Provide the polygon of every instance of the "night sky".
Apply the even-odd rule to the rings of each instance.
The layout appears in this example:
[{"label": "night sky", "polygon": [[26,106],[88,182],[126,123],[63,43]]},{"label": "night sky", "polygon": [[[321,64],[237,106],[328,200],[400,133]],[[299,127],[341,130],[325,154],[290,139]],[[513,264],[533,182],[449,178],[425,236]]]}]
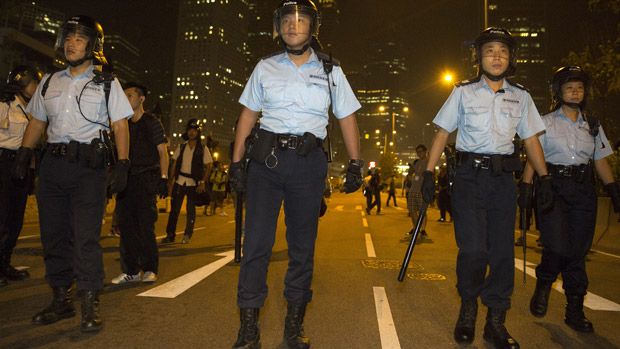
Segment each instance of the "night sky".
[{"label": "night sky", "polygon": [[[424,123],[431,120],[449,93],[451,88],[438,85],[431,88],[424,87],[433,84],[444,69],[458,70],[461,66],[463,42],[473,39],[482,28],[482,0],[441,0],[425,1],[403,0],[337,0],[341,12],[340,25],[337,29],[334,56],[340,59],[345,70],[362,65],[368,45],[373,41],[399,41],[402,56],[406,57],[409,72],[405,80],[405,87],[411,104],[416,112],[416,119]],[[41,0],[42,4],[56,8],[68,14],[87,14],[96,18],[103,24],[105,31],[119,33],[140,48],[145,68],[152,66],[169,69],[173,67],[177,16],[176,1],[167,0],[93,1]],[[587,8],[587,0],[544,0],[552,14],[548,17],[554,20],[546,25],[550,39],[548,60],[557,67],[561,60],[570,50],[578,50],[583,48],[587,35],[579,32],[577,23]],[[456,71],[458,80],[467,78],[463,72]],[[273,2],[275,8],[279,0],[261,0]]]}]

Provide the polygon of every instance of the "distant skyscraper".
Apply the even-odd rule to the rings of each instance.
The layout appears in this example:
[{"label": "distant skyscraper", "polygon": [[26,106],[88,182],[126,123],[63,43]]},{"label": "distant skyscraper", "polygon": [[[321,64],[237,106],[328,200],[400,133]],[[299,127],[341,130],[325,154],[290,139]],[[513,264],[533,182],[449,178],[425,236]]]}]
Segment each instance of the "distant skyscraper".
[{"label": "distant skyscraper", "polygon": [[249,52],[248,61],[248,68],[250,71],[261,58],[281,49],[273,40],[273,14],[276,5],[272,2],[263,0],[249,0],[249,16],[248,20],[249,24],[248,39]]},{"label": "distant skyscraper", "polygon": [[340,12],[336,0],[319,0],[317,5],[321,14],[322,22],[319,35],[319,39],[323,46],[323,50],[328,53],[331,52],[335,44],[335,32],[339,30],[340,22]]},{"label": "distant skyscraper", "polygon": [[516,39],[518,52],[517,71],[515,80],[528,88],[538,108],[542,111],[547,109],[549,101],[548,81],[551,73],[551,64],[546,60],[547,54],[547,31],[545,26],[546,12],[546,6],[544,1],[530,0],[488,0],[488,20],[489,26],[503,27],[509,30]]},{"label": "distant skyscraper", "polygon": [[248,25],[249,9],[248,2],[244,0],[228,0],[224,1],[197,0],[179,2],[178,26],[176,44],[171,120],[172,143],[176,144],[181,141],[181,135],[184,131],[186,123],[190,118],[197,118],[205,123],[203,134],[212,134],[213,138],[220,143],[219,153],[226,156],[228,152],[228,144],[233,138],[233,127],[241,109],[238,99],[242,92],[247,78],[248,34]]},{"label": "distant skyscraper", "polygon": [[65,14],[50,8],[38,5],[34,2],[3,0],[0,4],[0,76],[5,77],[12,68],[19,64],[28,64],[39,68],[45,71],[52,71],[64,66],[63,62],[56,57],[54,46],[57,32],[65,19]]},{"label": "distant skyscraper", "polygon": [[118,34],[106,34],[104,41],[104,52],[107,59],[112,66],[115,73],[121,82],[136,81],[141,81],[140,74],[141,67],[140,54],[140,50],[126,39]]},{"label": "distant skyscraper", "polygon": [[386,43],[375,43],[369,53],[364,65],[359,68],[348,73],[348,77],[362,107],[357,113],[358,117],[358,124],[362,138],[362,153],[367,158],[379,158],[381,150],[386,150],[386,138],[388,146],[393,141],[396,153],[400,155],[408,153],[408,148],[413,146],[407,129],[410,116],[409,103],[401,88],[401,82],[407,69],[404,57],[399,57],[397,45],[391,41]]}]

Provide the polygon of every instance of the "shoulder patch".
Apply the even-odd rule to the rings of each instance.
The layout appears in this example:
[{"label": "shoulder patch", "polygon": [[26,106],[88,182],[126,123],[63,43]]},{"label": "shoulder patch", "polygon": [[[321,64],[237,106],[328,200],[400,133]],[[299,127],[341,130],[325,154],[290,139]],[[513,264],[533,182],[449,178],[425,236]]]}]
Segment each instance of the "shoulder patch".
[{"label": "shoulder patch", "polygon": [[461,81],[456,83],[455,85],[456,87],[460,87],[475,83],[479,82],[481,77],[480,76],[470,79]]},{"label": "shoulder patch", "polygon": [[508,79],[505,80],[511,85],[519,89],[523,90],[527,92],[529,92],[529,89],[528,89],[524,86],[518,83],[512,81]]},{"label": "shoulder patch", "polygon": [[340,64],[339,60],[336,59],[330,56],[330,55],[320,51],[315,51],[315,53],[319,59],[319,60],[324,61],[331,62],[335,66],[340,66]]},{"label": "shoulder patch", "polygon": [[263,60],[268,59],[281,54],[285,52],[284,50],[280,50],[280,51],[275,52],[260,58],[260,60]]}]

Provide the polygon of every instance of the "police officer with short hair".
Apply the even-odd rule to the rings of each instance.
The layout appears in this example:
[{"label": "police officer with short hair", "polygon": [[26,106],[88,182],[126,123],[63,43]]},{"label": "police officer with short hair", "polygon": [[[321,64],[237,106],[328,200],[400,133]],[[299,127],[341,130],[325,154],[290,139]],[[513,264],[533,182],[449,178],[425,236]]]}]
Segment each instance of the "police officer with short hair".
[{"label": "police officer with short hair", "polygon": [[95,332],[101,329],[102,323],[99,313],[99,292],[103,287],[104,273],[101,247],[99,241],[102,221],[106,199],[106,186],[107,166],[112,149],[107,134],[108,129],[113,129],[118,156],[118,160],[110,176],[110,191],[115,192],[123,191],[127,180],[129,139],[127,119],[134,113],[117,79],[94,66],[107,64],[103,51],[104,34],[101,25],[92,18],[85,16],[73,16],[64,23],[58,33],[56,48],[62,51],[69,66],[64,70],[45,76],[26,109],[33,117],[27,128],[13,171],[14,178],[23,178],[30,163],[34,146],[47,126],[48,143],[40,165],[37,198],[47,280],[53,291],[53,299],[50,305],[35,315],[32,321],[37,324],[50,324],[62,319],[75,316],[71,288],[75,280],[82,304],[81,331],[86,332]]},{"label": "police officer with short hair", "polygon": [[[232,162],[230,169],[232,187],[238,192],[247,192],[245,235],[239,280],[237,302],[240,309],[241,325],[234,348],[260,348],[258,314],[267,296],[266,274],[275,238],[276,225],[280,208],[283,202],[286,217],[289,264],[285,280],[284,295],[288,302],[284,333],[284,346],[288,348],[310,348],[310,342],[303,332],[303,322],[306,306],[312,297],[311,284],[315,242],[317,236],[318,220],[327,171],[327,160],[321,144],[326,135],[329,103],[340,124],[350,160],[346,177],[345,192],[353,192],[362,185],[358,127],[354,113],[360,106],[338,63],[319,51],[318,36],[320,17],[317,7],[309,0],[286,0],[281,2],[274,14],[274,32],[285,50],[262,59],[256,66],[240,99],[240,103],[244,106],[239,119]],[[248,168],[244,169],[243,159],[246,139],[257,121],[260,111],[263,115],[260,121],[260,129],[255,132],[250,144]]]},{"label": "police officer with short hair", "polygon": [[549,206],[549,181],[541,147],[536,135],[545,128],[529,93],[520,85],[510,82],[507,78],[516,71],[516,42],[507,30],[500,28],[488,28],[481,33],[475,41],[478,75],[475,79],[458,83],[433,121],[438,129],[431,148],[422,186],[423,199],[430,204],[435,193],[433,172],[451,132],[458,129],[456,147],[457,151],[457,162],[452,199],[456,240],[459,248],[457,260],[457,287],[461,300],[461,309],[454,333],[455,341],[462,343],[472,343],[474,336],[479,296],[488,308],[484,337],[498,348],[519,348],[518,343],[510,335],[504,325],[506,315],[514,285],[514,238],[516,206],[516,187],[512,173],[521,168],[519,156],[514,156],[513,138],[516,132],[524,141],[528,156],[536,171],[542,176],[546,193],[544,205]]},{"label": "police officer with short hair", "polygon": [[[592,244],[596,223],[597,199],[593,174],[595,170],[611,197],[615,212],[620,212],[620,192],[606,158],[614,152],[599,122],[585,113],[585,109],[590,82],[590,76],[579,66],[566,66],[557,70],[553,77],[551,85],[553,99],[550,113],[543,116],[546,132],[540,138],[549,171],[552,176],[552,187],[555,198],[553,208],[547,211],[538,208],[539,225],[543,247],[541,261],[536,270],[537,281],[536,288],[530,304],[530,312],[537,317],[543,317],[546,313],[552,284],[561,272],[567,302],[565,316],[565,323],[575,330],[581,332],[593,332],[593,326],[583,313],[583,301],[589,284],[585,266],[585,258]],[[531,199],[533,170],[528,161],[520,188],[519,206],[526,208]]]},{"label": "police officer with short hair", "polygon": [[32,67],[21,65],[14,68],[8,75],[7,83],[0,97],[0,287],[7,285],[8,280],[21,280],[28,277],[29,273],[24,270],[18,270],[11,266],[11,257],[22,228],[28,193],[30,189],[27,184],[33,180],[32,170],[27,174],[28,178],[25,182],[17,183],[11,179],[10,171],[14,163],[17,151],[22,142],[23,136],[29,121],[30,117],[25,110],[41,79],[42,73]]},{"label": "police officer with short hair", "polygon": [[116,214],[118,214],[118,225],[121,233],[120,240],[120,249],[122,273],[111,281],[114,285],[137,281],[148,282],[156,282],[158,273],[158,249],[155,234],[155,223],[158,217],[157,210],[157,197],[164,198],[168,195],[168,176],[169,158],[167,148],[167,143],[162,123],[155,115],[144,111],[144,103],[149,90],[143,85],[133,82],[128,82],[123,87],[134,113],[129,122],[130,146],[129,156],[130,166],[126,190],[116,195]]}]

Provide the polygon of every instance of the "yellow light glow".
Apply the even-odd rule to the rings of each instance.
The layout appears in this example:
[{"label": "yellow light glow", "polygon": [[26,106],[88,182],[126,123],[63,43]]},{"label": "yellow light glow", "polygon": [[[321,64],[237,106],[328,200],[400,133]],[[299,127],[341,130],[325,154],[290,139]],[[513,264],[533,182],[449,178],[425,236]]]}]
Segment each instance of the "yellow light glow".
[{"label": "yellow light glow", "polygon": [[409,107],[405,106],[403,109],[403,112],[407,113],[408,111],[409,113]]},{"label": "yellow light glow", "polygon": [[380,106],[379,109],[380,112],[383,112],[387,109],[383,106]]},{"label": "yellow light glow", "polygon": [[370,138],[369,134],[365,134],[364,137],[364,139],[369,139]]},{"label": "yellow light glow", "polygon": [[380,132],[379,128],[378,130],[377,128],[375,131],[376,134],[379,134]]},{"label": "yellow light glow", "polygon": [[382,144],[380,142],[376,142],[376,145],[379,146]]},{"label": "yellow light glow", "polygon": [[454,79],[453,73],[447,72],[443,74],[443,81],[446,83],[451,83]]},{"label": "yellow light glow", "polygon": [[213,156],[216,161],[219,157],[219,153],[218,152],[214,152],[213,155]]}]

